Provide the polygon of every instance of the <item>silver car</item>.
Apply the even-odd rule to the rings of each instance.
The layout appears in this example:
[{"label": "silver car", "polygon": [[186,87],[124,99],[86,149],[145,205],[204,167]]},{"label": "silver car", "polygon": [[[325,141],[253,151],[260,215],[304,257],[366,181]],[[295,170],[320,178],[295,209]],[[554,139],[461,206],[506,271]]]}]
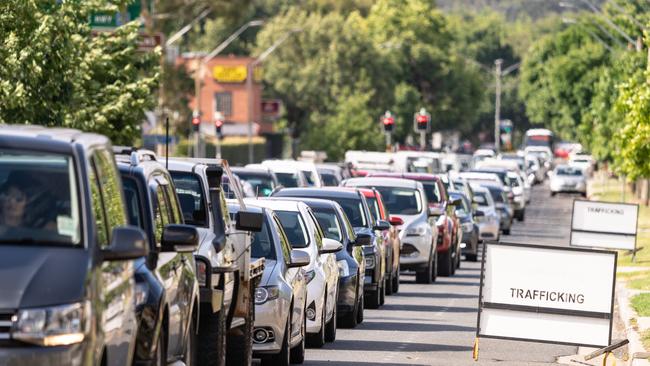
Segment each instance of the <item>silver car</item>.
[{"label": "silver car", "polygon": [[586,178],[582,169],[567,165],[558,165],[552,172],[550,175],[550,184],[551,196],[555,196],[556,193],[579,193],[585,198],[587,194],[586,187]]},{"label": "silver car", "polygon": [[[262,365],[288,365],[292,363],[302,363],[305,355],[306,321],[305,315],[307,295],[307,288],[304,270],[300,269],[310,263],[309,255],[303,252],[292,250],[285,233],[276,214],[270,209],[248,206],[248,211],[263,213],[264,220],[261,232],[255,233],[251,248],[251,258],[265,258],[265,267],[262,279],[255,292],[255,318],[253,334],[253,356],[261,358]],[[229,205],[230,214],[235,214],[240,206]]]},{"label": "silver car", "polygon": [[492,197],[488,189],[479,185],[471,185],[474,192],[474,196],[473,203],[477,204],[477,209],[483,213],[483,215],[478,215],[476,222],[479,229],[479,239],[483,241],[487,240],[494,241],[498,241],[500,238],[500,216],[496,209],[496,207]]}]

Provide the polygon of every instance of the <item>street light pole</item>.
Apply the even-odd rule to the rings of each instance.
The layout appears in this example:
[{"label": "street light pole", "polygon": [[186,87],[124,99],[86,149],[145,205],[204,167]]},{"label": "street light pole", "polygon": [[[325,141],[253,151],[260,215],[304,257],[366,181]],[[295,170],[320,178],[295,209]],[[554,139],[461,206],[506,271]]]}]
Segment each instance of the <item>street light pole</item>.
[{"label": "street light pole", "polygon": [[[204,68],[206,64],[221,52],[236,39],[247,29],[254,26],[260,26],[265,23],[261,20],[252,20],[243,25],[203,58],[198,61],[194,77],[195,77],[195,104],[194,115],[198,115],[200,119],[201,107],[201,88],[202,90],[201,80],[203,76]],[[196,141],[197,144],[195,148],[195,157],[200,157],[197,155],[200,139],[200,128],[198,134]]]},{"label": "street light pole", "polygon": [[301,31],[303,29],[292,29],[284,34],[271,46],[263,52],[254,60],[248,64],[247,71],[246,88],[248,96],[248,127],[247,131],[248,143],[248,158],[250,164],[254,163],[253,131],[253,117],[255,101],[253,94],[253,87],[254,69],[261,63],[294,33]]},{"label": "street light pole", "polygon": [[495,147],[497,154],[500,150],[500,116],[501,94],[501,78],[502,74],[501,69],[503,61],[502,59],[496,59],[495,62],[495,79],[496,83],[495,98],[495,127],[494,131],[495,143]]}]

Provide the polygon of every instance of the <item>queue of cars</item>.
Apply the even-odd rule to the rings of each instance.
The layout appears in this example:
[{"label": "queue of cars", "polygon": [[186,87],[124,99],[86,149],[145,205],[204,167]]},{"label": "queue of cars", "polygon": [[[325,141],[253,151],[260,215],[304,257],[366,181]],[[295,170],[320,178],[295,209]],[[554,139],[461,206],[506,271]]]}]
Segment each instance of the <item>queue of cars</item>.
[{"label": "queue of cars", "polygon": [[[266,365],[285,365],[304,362],[306,348],[336,341],[338,327],[352,328],[363,322],[365,309],[381,308],[388,296],[399,292],[401,273],[412,271],[418,284],[432,284],[440,276],[454,276],[462,260],[477,261],[480,243],[509,233],[514,218],[522,220],[530,197],[530,183],[537,182],[542,163],[536,158],[484,154],[473,168],[466,159],[455,165],[448,156],[445,165],[465,168],[466,172],[441,172],[443,157],[436,153],[412,151],[393,155],[358,152],[350,155],[365,168],[276,159],[244,167],[232,167],[220,159],[160,158],[152,152],[128,147],[113,147],[105,137],[72,130],[25,126],[1,126],[0,131],[0,236],[0,269],[11,268],[17,279],[0,284],[0,357],[9,364],[124,365],[164,365],[179,362],[191,365],[250,365],[254,356]],[[568,188],[580,191],[581,184],[572,182],[573,173],[587,170],[575,165],[558,165],[551,175],[552,192]],[[47,280],[56,273],[57,282]]]}]

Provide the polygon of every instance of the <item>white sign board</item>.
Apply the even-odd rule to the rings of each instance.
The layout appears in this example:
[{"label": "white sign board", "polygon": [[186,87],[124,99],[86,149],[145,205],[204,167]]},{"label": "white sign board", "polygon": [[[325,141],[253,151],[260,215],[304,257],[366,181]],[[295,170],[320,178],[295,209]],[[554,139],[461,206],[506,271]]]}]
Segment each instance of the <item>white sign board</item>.
[{"label": "white sign board", "polygon": [[570,245],[574,246],[618,249],[625,250],[635,250],[638,213],[638,205],[628,204],[580,200],[574,200],[572,218]]},{"label": "white sign board", "polygon": [[481,281],[477,335],[479,337],[531,341],[594,347],[604,347],[610,345],[613,314],[613,302],[617,253],[607,251],[501,243],[486,243],[482,266],[484,275]]}]

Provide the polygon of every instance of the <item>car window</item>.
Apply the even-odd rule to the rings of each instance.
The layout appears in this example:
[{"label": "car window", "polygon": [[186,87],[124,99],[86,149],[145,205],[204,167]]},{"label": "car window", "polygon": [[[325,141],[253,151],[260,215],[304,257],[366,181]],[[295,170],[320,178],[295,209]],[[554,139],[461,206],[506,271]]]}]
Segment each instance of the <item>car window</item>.
[{"label": "car window", "polygon": [[[76,175],[72,156],[10,149],[0,149],[0,241],[11,243],[12,241],[31,242],[35,244],[81,245],[81,226]],[[101,210],[101,202],[99,192],[93,198],[97,197],[98,209]]]},{"label": "car window", "polygon": [[163,190],[164,190],[169,202],[170,216],[170,223],[181,224],[183,223],[183,218],[175,190],[171,184],[163,184]]},{"label": "car window", "polygon": [[321,173],[321,179],[323,183],[324,186],[338,186],[340,182],[334,174],[326,173]]},{"label": "car window", "polygon": [[366,197],[366,199],[370,209],[370,211],[373,216],[374,221],[381,219],[381,215],[378,201],[376,197]]},{"label": "car window", "polygon": [[315,234],[315,240],[317,247],[319,251],[322,249],[323,243],[323,239],[325,236],[320,225],[318,221],[314,216],[312,210],[308,208],[308,214],[314,228]]},{"label": "car window", "polygon": [[489,186],[488,189],[495,203],[503,203],[507,201],[507,198],[504,198],[505,194],[502,190],[497,187],[493,187]]},{"label": "car window", "polygon": [[421,183],[423,184],[426,196],[427,196],[427,201],[430,203],[440,203],[441,201],[441,193],[440,193],[438,184],[434,181],[422,181]]},{"label": "car window", "polygon": [[280,243],[284,260],[286,264],[291,263],[291,246],[289,240],[286,235],[285,231],[283,230],[282,225],[277,216],[278,215],[274,215],[273,218],[272,223],[274,227],[275,232],[279,235],[281,243]]},{"label": "car window", "polygon": [[297,187],[299,186],[299,182],[297,174],[293,173],[276,173],[277,178],[280,184],[284,187],[288,188]]},{"label": "car window", "polygon": [[170,172],[174,182],[178,199],[185,223],[196,226],[203,227],[208,227],[208,217],[206,205],[206,200],[202,186],[198,176],[192,173],[178,172]]},{"label": "car window", "polygon": [[276,213],[292,248],[303,248],[308,247],[310,243],[309,236],[305,223],[299,212],[275,210]]},{"label": "car window", "polygon": [[341,226],[335,211],[331,209],[327,208],[314,208],[314,215],[322,229],[326,238],[336,240],[342,242],[343,240],[343,230]]},{"label": "car window", "polygon": [[154,209],[154,228],[155,240],[157,244],[161,244],[162,234],[165,226],[170,223],[170,211],[168,202],[164,193],[162,185],[157,184],[155,189],[155,193],[151,193],[153,194],[152,201],[154,204],[153,211]]},{"label": "car window", "polygon": [[302,172],[304,176],[306,179],[308,185],[310,186],[314,186],[316,183],[316,179],[313,172],[309,170],[302,170]]},{"label": "car window", "polygon": [[331,199],[337,202],[343,209],[353,227],[367,227],[368,223],[363,205],[363,202],[359,199],[355,199],[339,198],[333,197]]},{"label": "car window", "polygon": [[485,193],[483,192],[475,192],[474,198],[476,203],[480,206],[483,207],[489,206],[489,203]]},{"label": "car window", "polygon": [[137,182],[134,178],[122,176],[122,180],[125,198],[125,205],[127,214],[127,218],[130,225],[136,226],[144,229],[144,216],[142,212],[143,205],[140,199],[140,195]]},{"label": "car window", "polygon": [[558,167],[556,170],[556,175],[573,176],[581,176],[583,172],[579,169],[574,168],[570,167]]},{"label": "car window", "polygon": [[267,219],[265,219],[262,227],[261,231],[254,233],[253,238],[251,245],[251,258],[265,258],[269,260],[276,260],[276,254],[275,249],[272,242],[272,234],[268,231],[270,230]]},{"label": "car window", "polygon": [[236,175],[241,179],[249,183],[252,187],[257,196],[269,196],[276,187],[274,182],[272,178],[269,174],[265,174],[252,172],[241,171],[237,171]]},{"label": "car window", "polygon": [[373,187],[381,193],[384,203],[391,214],[400,215],[414,215],[422,212],[423,208],[422,200],[418,191],[412,188],[392,187]]},{"label": "car window", "polygon": [[340,215],[338,216],[342,219],[343,225],[347,233],[349,238],[352,242],[356,240],[356,233],[355,233],[352,225],[344,211],[339,211]]},{"label": "car window", "polygon": [[108,247],[108,227],[106,215],[103,209],[103,200],[95,165],[94,163],[94,159],[91,158],[91,166],[89,170],[89,177],[91,192],[93,215],[95,222],[96,237],[98,246],[103,249]]},{"label": "car window", "polygon": [[98,177],[99,184],[104,204],[104,209],[106,212],[106,221],[108,225],[108,230],[109,234],[108,239],[111,240],[111,232],[113,228],[126,225],[127,223],[120,177],[115,164],[114,159],[111,153],[105,150],[98,150],[94,155],[94,160]]},{"label": "car window", "polygon": [[468,204],[463,196],[455,194],[452,194],[452,198],[455,199],[460,199],[461,203],[459,206],[456,206],[456,211],[461,213],[464,214],[468,214],[471,210]]}]

